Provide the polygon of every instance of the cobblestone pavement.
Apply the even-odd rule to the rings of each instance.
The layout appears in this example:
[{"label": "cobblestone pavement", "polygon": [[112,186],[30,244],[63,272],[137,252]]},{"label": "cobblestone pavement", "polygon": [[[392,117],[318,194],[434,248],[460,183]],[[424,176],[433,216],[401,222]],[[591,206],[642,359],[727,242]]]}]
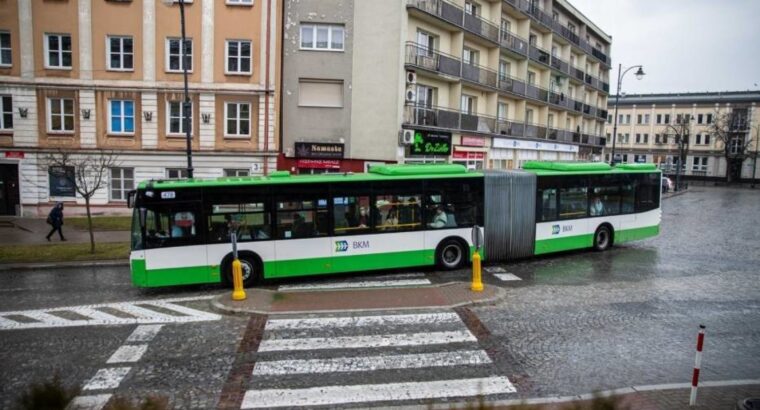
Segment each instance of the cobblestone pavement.
[{"label": "cobblestone pavement", "polygon": [[[760,378],[760,283],[757,279],[760,263],[760,191],[702,187],[664,201],[661,236],[621,246],[605,253],[577,252],[488,267],[483,276],[487,286],[502,286],[509,292],[505,301],[475,308],[428,312],[451,320],[416,323],[388,319],[401,313],[309,315],[319,327],[310,328],[303,316],[292,317],[299,326],[277,329],[268,317],[223,316],[220,320],[163,325],[133,363],[114,363],[115,353],[129,347],[137,324],[0,331],[0,408],[11,408],[17,396],[32,382],[48,379],[57,371],[65,384],[82,387],[92,384],[103,369],[130,368],[115,388],[86,390],[81,394],[111,394],[139,399],[153,393],[168,398],[176,408],[237,408],[264,393],[303,394],[307,389],[355,384],[390,386],[392,393],[415,391],[412,400],[376,401],[372,404],[427,404],[425,389],[447,389],[446,380],[471,381],[496,390],[489,398],[497,400],[572,395],[625,387],[690,381],[698,324],[707,326],[701,378],[710,381]],[[128,268],[70,268],[52,270],[0,272],[0,312],[45,309],[71,306],[207,296],[224,291],[217,286],[195,286],[144,291],[131,287]],[[403,280],[426,280],[433,283],[468,279],[468,270],[444,273],[425,270],[423,275],[407,273]],[[383,323],[370,326],[323,325],[326,317],[384,316]],[[683,408],[683,389],[651,396],[652,408]],[[710,401],[709,396],[742,395],[757,388],[716,388],[704,389],[706,403],[728,403],[736,400]],[[209,309],[207,300],[186,300],[178,304],[202,311]],[[346,342],[331,349],[312,349],[315,340]],[[346,280],[356,282],[389,281],[388,274]],[[362,406],[342,391],[343,407]],[[459,399],[442,394],[435,402],[447,405]],[[305,285],[309,280],[270,284],[273,290],[282,285]],[[441,343],[429,343],[434,334],[445,333]],[[393,345],[399,341],[417,340],[418,345]],[[386,346],[360,345],[385,339]],[[254,374],[255,367],[267,363],[264,373]],[[293,372],[311,366],[310,374]],[[509,394],[505,381],[517,389]],[[334,283],[339,277],[317,282]],[[418,334],[417,338],[392,336]]]}]

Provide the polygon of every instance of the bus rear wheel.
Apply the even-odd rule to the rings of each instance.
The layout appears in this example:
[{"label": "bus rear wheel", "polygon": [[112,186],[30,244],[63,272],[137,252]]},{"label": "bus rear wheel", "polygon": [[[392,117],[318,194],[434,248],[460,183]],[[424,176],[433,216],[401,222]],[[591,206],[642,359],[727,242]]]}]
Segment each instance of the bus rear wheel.
[{"label": "bus rear wheel", "polygon": [[604,251],[610,248],[612,241],[612,234],[610,229],[608,226],[602,225],[596,231],[594,235],[594,249],[597,251]]},{"label": "bus rear wheel", "polygon": [[447,270],[451,270],[460,268],[464,264],[466,252],[460,242],[453,239],[449,239],[440,244],[437,251],[437,261],[440,268]]},{"label": "bus rear wheel", "polygon": [[[253,286],[258,282],[260,274],[259,262],[255,257],[248,255],[240,255],[239,258],[241,265],[242,271],[243,287],[247,288]],[[224,272],[225,278],[229,286],[233,287],[232,263],[233,259],[229,258],[224,265]]]}]

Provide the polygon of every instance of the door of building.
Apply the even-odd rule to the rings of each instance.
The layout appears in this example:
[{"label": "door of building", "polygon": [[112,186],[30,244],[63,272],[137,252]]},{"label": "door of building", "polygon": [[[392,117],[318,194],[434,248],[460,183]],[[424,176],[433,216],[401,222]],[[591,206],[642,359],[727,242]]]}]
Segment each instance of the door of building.
[{"label": "door of building", "polygon": [[14,164],[0,164],[0,215],[17,215],[19,205],[18,170],[18,165]]}]

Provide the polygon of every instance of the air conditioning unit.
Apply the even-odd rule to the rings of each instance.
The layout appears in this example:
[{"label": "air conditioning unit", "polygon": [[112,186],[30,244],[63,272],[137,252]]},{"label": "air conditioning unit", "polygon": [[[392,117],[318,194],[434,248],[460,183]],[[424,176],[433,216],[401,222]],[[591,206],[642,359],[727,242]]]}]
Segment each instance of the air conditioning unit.
[{"label": "air conditioning unit", "polygon": [[413,143],[414,139],[414,130],[408,129],[402,129],[400,135],[399,141],[400,145],[410,145]]},{"label": "air conditioning unit", "polygon": [[406,74],[406,82],[407,86],[410,85],[416,85],[417,79],[417,75],[415,71],[407,71]]},{"label": "air conditioning unit", "polygon": [[405,98],[405,103],[408,104],[414,104],[416,101],[416,90],[414,85],[410,85],[406,87]]}]

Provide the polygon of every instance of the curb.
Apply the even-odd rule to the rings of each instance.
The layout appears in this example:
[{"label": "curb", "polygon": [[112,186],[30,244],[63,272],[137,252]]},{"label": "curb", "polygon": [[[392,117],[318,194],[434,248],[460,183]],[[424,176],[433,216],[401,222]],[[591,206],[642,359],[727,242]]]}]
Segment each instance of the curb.
[{"label": "curb", "polygon": [[668,195],[663,197],[663,199],[667,199],[684,194],[688,192],[688,189],[683,189],[679,191],[674,191],[673,193],[669,193]]},{"label": "curb", "polygon": [[33,263],[16,263],[0,264],[0,272],[16,270],[49,269],[71,267],[114,267],[129,266],[129,260],[104,260],[102,261],[77,261],[55,262]]},{"label": "curb", "polygon": [[[218,313],[230,315],[246,315],[257,314],[273,316],[297,314],[320,314],[343,313],[377,312],[382,311],[421,311],[443,309],[451,309],[466,306],[473,306],[486,304],[498,301],[506,297],[507,292],[506,289],[496,286],[492,286],[496,293],[490,297],[478,300],[471,299],[453,302],[447,305],[407,306],[400,306],[377,308],[355,308],[320,310],[316,311],[310,310],[274,311],[252,308],[244,308],[228,306],[221,302],[221,298],[230,298],[229,292],[216,296],[210,300],[210,305],[212,309]],[[467,285],[467,282],[447,282],[439,284],[411,287],[406,287],[403,289],[411,289],[437,287],[442,287],[454,284],[463,284]],[[273,298],[275,293],[297,293],[295,292],[282,292],[265,289],[257,289],[257,291],[262,292],[268,297]],[[346,292],[350,292],[357,289],[334,289],[337,291]],[[378,291],[387,289],[391,290],[395,288],[376,288]],[[307,291],[311,294],[315,291]]]}]

